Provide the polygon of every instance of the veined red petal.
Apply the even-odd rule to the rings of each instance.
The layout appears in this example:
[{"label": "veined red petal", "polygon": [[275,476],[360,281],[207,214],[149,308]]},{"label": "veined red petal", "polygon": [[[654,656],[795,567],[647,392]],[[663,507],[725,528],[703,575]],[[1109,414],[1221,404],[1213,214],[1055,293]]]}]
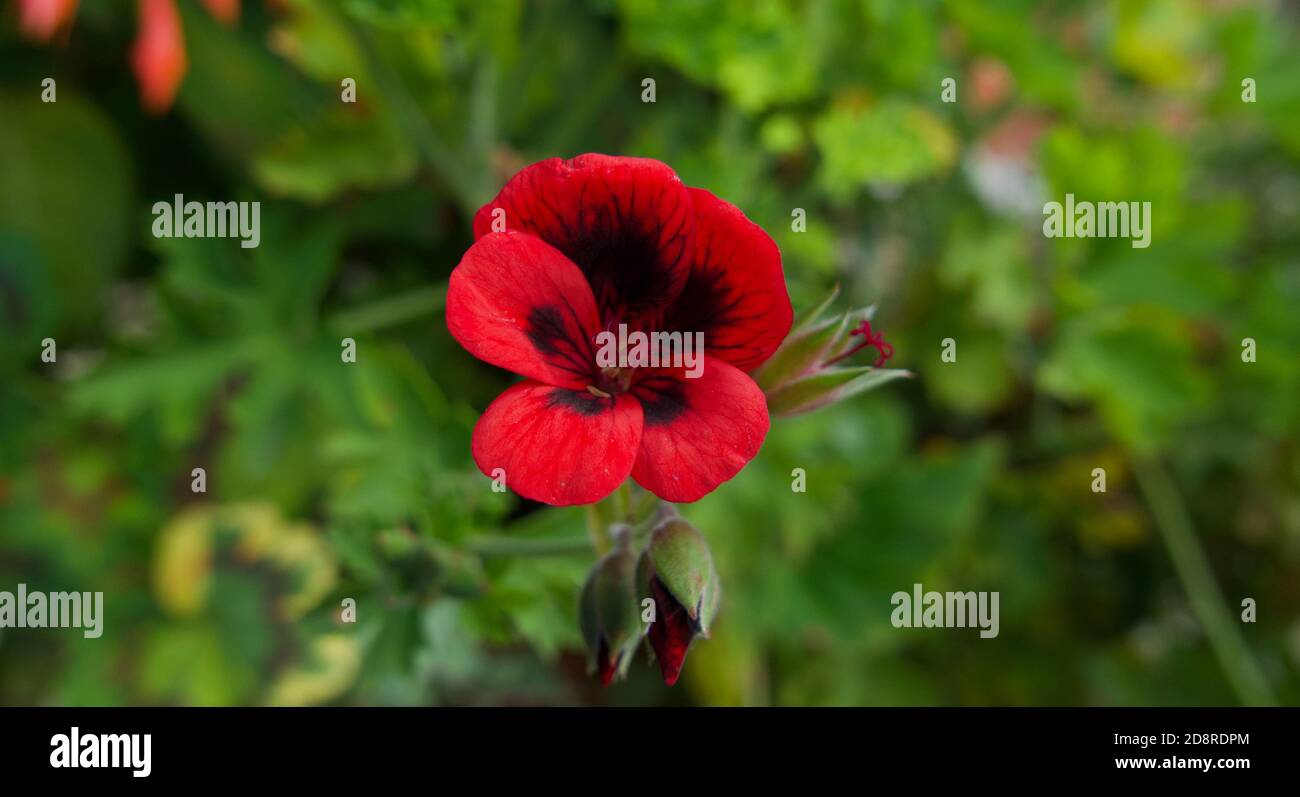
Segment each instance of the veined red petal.
[{"label": "veined red petal", "polygon": [[694,219],[689,191],[669,166],[651,159],[585,154],[569,160],[549,159],[524,168],[509,181],[495,199],[479,210],[474,221],[475,237],[482,237],[501,227],[533,233],[557,248],[582,269],[602,310],[606,324],[625,322],[632,326],[661,312],[681,291],[688,277]]},{"label": "veined red petal", "polygon": [[450,276],[446,315],[449,331],[463,347],[479,359],[545,383],[583,389],[591,383],[596,366],[594,338],[600,328],[599,313],[590,289],[578,267],[546,242],[525,233],[510,231],[486,235],[471,246]]},{"label": "veined red petal", "polygon": [[171,106],[187,67],[187,58],[183,38],[180,15],[172,0],[140,0],[138,5],[139,13],[137,37],[132,46],[131,61],[139,86],[143,105],[151,113],[163,113]]},{"label": "veined red petal", "polygon": [[642,432],[643,415],[640,403],[628,394],[601,398],[585,390],[571,390],[528,380],[510,387],[488,406],[473,432],[472,454],[481,472],[492,477],[496,468],[503,469],[507,487],[525,497],[552,505],[569,505],[591,503],[605,498],[627,478],[636,459]]},{"label": "veined red petal", "polygon": [[739,472],[758,452],[771,424],[764,394],[754,381],[738,368],[715,357],[705,356],[702,371],[698,378],[686,378],[684,369],[660,369],[639,378],[631,392],[639,399],[644,411],[644,430],[632,477],[641,485],[664,500],[680,503],[696,501]]},{"label": "veined red petal", "polygon": [[706,352],[749,373],[773,354],[791,329],[793,314],[778,249],[772,238],[735,206],[702,189],[690,188],[696,221],[691,270],[686,285],[667,313],[664,326],[669,331],[702,332]]}]

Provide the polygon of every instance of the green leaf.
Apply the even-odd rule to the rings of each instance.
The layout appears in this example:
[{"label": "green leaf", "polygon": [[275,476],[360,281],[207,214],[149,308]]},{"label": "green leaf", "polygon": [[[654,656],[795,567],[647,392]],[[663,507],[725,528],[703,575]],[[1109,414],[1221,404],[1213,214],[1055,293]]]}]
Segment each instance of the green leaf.
[{"label": "green leaf", "polygon": [[0,91],[0,194],[0,238],[16,238],[31,246],[37,268],[46,274],[57,292],[57,309],[85,324],[103,307],[104,289],[124,255],[130,229],[132,188],[131,167],[117,133],[94,107],[62,87],[55,103],[41,103],[33,91],[21,95]]},{"label": "green leaf", "polygon": [[855,99],[831,108],[814,123],[814,136],[823,157],[817,176],[818,182],[834,200],[842,203],[852,200],[862,188],[892,189],[943,172],[955,163],[958,152],[957,138],[941,119],[920,106],[897,100],[866,104]]},{"label": "green leaf", "polygon": [[372,190],[395,185],[411,177],[418,163],[416,151],[388,114],[381,111],[364,113],[349,105],[331,111],[310,124],[291,128],[269,144],[258,156],[254,165],[255,175],[266,188],[275,193],[320,204],[348,189]]}]

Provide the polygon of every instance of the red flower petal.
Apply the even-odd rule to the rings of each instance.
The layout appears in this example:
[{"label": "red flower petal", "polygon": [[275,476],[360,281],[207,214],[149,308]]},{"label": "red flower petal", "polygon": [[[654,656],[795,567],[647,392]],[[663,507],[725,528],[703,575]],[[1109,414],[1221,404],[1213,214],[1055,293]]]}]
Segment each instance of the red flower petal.
[{"label": "red flower petal", "polygon": [[582,389],[591,384],[596,362],[593,340],[599,329],[599,315],[591,291],[578,268],[554,248],[538,238],[519,232],[509,231],[485,236],[472,245],[450,276],[446,313],[449,331],[464,348],[479,359],[545,383]]},{"label": "red flower petal", "polygon": [[602,686],[608,687],[613,681],[617,673],[620,664],[621,656],[611,656],[607,641],[602,637],[599,642],[599,646],[597,654],[597,669]]},{"label": "red flower petal", "polygon": [[534,234],[556,247],[582,269],[602,310],[606,324],[625,322],[632,326],[664,309],[681,292],[689,272],[690,240],[694,223],[689,192],[670,167],[655,160],[587,154],[569,160],[549,159],[523,169],[508,182],[495,199],[479,210],[473,223],[476,238],[491,233],[494,223]]},{"label": "red flower petal", "polygon": [[590,504],[607,496],[626,479],[635,462],[642,432],[643,416],[641,406],[632,396],[598,397],[588,392],[555,387],[529,380],[510,387],[488,406],[473,432],[472,454],[481,471],[491,477],[495,468],[503,468],[507,486],[524,497],[554,505]]},{"label": "red flower petal", "polygon": [[702,332],[707,352],[748,372],[768,360],[792,328],[793,312],[786,286],[779,249],[770,237],[733,205],[702,189],[690,188],[696,221],[691,272],[685,288],[668,312],[664,326],[669,331]]},{"label": "red flower petal", "polygon": [[650,626],[647,635],[666,684],[672,686],[677,681],[690,645],[697,632],[685,609],[668,591],[656,576],[650,579],[650,587],[656,610],[655,621]]},{"label": "red flower petal", "polygon": [[644,412],[644,429],[639,453],[631,475],[638,483],[662,499],[679,503],[696,501],[739,472],[758,452],[771,424],[764,394],[754,381],[735,366],[706,355],[700,377],[688,380],[683,369],[660,369],[640,378],[631,392],[640,399]]},{"label": "red flower petal", "polygon": [[161,113],[170,108],[187,67],[187,58],[183,39],[180,16],[172,0],[139,0],[138,35],[132,46],[131,61],[139,86],[143,105],[152,113]]}]

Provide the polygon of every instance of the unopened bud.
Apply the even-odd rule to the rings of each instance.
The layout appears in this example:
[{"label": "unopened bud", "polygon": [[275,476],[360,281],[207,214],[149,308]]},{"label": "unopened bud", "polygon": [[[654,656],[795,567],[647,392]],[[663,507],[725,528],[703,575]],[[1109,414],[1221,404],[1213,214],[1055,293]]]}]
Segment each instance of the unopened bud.
[{"label": "unopened bud", "polygon": [[640,617],[640,608],[636,586],[637,559],[625,545],[621,544],[597,561],[589,574],[580,595],[579,611],[581,628],[588,647],[591,667],[598,673],[603,684],[608,686],[616,676],[623,676],[645,629]]},{"label": "unopened bud", "polygon": [[[832,294],[798,323],[772,357],[755,375],[767,397],[769,409],[775,417],[788,417],[805,413],[867,391],[899,378],[912,376],[907,370],[882,368],[893,354],[893,348],[871,324],[875,310],[874,306],[824,318],[826,311],[838,295],[838,287]],[[836,364],[869,347],[877,354],[870,366],[840,366]]]},{"label": "unopened bud", "polygon": [[666,683],[672,685],[677,681],[689,647],[696,636],[708,637],[709,628],[716,613],[720,594],[719,581],[707,543],[700,532],[681,518],[670,518],[661,523],[652,534],[638,567],[638,581],[643,592],[655,601],[656,615],[647,635]]}]

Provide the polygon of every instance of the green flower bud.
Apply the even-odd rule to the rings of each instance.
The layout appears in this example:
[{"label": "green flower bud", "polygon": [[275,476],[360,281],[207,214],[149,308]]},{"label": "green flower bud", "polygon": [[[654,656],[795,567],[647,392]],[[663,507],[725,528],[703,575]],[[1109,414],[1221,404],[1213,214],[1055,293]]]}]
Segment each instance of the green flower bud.
[{"label": "green flower bud", "polygon": [[[805,413],[867,391],[899,378],[912,376],[907,370],[882,368],[894,350],[871,325],[875,308],[856,309],[826,318],[822,318],[839,293],[837,287],[826,300],[802,318],[775,353],[755,375],[759,385],[764,389],[771,413],[777,417],[789,417]],[[878,353],[872,365],[843,367],[835,365],[869,346]]]},{"label": "green flower bud", "polygon": [[910,377],[910,371],[898,369],[883,369],[867,366],[847,368],[827,368],[794,381],[767,395],[769,411],[776,417],[794,417],[852,397],[871,390],[896,379]]},{"label": "green flower bud", "polygon": [[599,673],[602,683],[608,686],[616,676],[623,675],[645,630],[636,583],[636,558],[623,542],[599,560],[589,574],[580,594],[579,611],[581,629],[589,650],[591,667]]},{"label": "green flower bud", "polygon": [[682,605],[690,618],[706,636],[708,627],[716,601],[716,572],[711,554],[704,536],[684,519],[676,518],[660,524],[653,532],[646,550],[645,564],[653,567],[653,572],[676,601]]},{"label": "green flower bud", "polygon": [[665,681],[670,685],[676,682],[690,644],[696,636],[706,636],[717,610],[720,592],[719,581],[707,543],[700,532],[681,518],[668,518],[655,529],[638,565],[638,581],[644,594],[655,601],[655,616],[647,634]]}]

